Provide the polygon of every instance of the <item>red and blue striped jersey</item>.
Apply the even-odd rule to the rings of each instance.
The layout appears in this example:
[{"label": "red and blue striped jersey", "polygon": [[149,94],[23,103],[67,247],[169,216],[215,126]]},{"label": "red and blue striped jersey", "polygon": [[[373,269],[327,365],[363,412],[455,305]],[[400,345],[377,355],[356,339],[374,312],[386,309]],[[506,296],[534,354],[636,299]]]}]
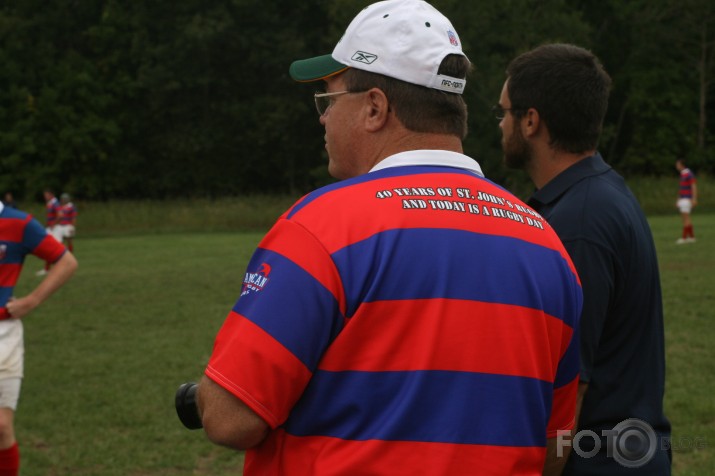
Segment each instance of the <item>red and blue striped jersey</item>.
[{"label": "red and blue striped jersey", "polygon": [[40,223],[35,220],[27,213],[12,208],[0,206],[0,319],[5,319],[9,317],[6,307],[7,301],[11,297],[21,271],[24,260],[27,254],[32,254],[45,261],[56,262],[66,251],[65,247],[48,234]]},{"label": "red and blue striped jersey", "polygon": [[72,202],[69,202],[60,206],[58,217],[58,223],[61,225],[73,225],[75,222],[77,214],[76,208]]},{"label": "red and blue striped jersey", "polygon": [[543,218],[511,194],[488,180],[462,169],[436,166],[403,166],[383,169],[325,187],[309,194],[287,211],[260,243],[249,264],[238,300],[218,334],[205,374],[247,404],[273,428],[266,441],[246,454],[245,474],[382,474],[386,475],[541,474],[547,438],[573,426],[579,366],[577,328],[582,299],[579,278],[560,241]]},{"label": "red and blue striped jersey", "polygon": [[59,201],[56,197],[54,197],[46,202],[46,226],[51,227],[59,223],[58,221],[61,205]]},{"label": "red and blue striped jersey", "polygon": [[688,168],[684,168],[680,173],[679,194],[679,198],[692,198],[692,189],[693,185],[696,181],[695,177],[692,171]]}]

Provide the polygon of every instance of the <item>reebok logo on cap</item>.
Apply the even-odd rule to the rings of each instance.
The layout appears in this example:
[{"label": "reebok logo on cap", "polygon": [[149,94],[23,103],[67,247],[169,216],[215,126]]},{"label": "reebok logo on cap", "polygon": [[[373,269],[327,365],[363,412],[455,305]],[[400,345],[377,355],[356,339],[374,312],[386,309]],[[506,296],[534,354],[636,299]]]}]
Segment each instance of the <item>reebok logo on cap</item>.
[{"label": "reebok logo on cap", "polygon": [[378,56],[376,55],[360,51],[358,51],[350,58],[354,61],[357,61],[366,64],[371,64],[378,59]]}]

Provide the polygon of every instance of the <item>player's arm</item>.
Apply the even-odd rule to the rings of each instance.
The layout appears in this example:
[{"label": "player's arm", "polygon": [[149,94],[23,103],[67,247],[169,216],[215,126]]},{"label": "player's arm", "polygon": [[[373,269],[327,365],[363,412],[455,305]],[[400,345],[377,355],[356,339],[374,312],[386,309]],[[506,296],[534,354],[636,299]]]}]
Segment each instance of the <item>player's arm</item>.
[{"label": "player's arm", "polygon": [[197,404],[203,427],[209,439],[216,444],[242,450],[256,446],[262,442],[268,434],[270,429],[269,425],[251,409],[239,399],[209,378],[204,376],[201,381],[197,393]]},{"label": "player's arm", "polygon": [[70,279],[77,268],[78,264],[76,258],[67,250],[58,261],[53,266],[42,281],[32,292],[25,296],[20,298],[11,298],[6,307],[10,315],[14,318],[22,318],[28,314],[48,298]]},{"label": "player's arm", "polygon": [[695,181],[693,181],[691,189],[692,191],[692,196],[691,201],[693,206],[697,205],[697,185]]}]

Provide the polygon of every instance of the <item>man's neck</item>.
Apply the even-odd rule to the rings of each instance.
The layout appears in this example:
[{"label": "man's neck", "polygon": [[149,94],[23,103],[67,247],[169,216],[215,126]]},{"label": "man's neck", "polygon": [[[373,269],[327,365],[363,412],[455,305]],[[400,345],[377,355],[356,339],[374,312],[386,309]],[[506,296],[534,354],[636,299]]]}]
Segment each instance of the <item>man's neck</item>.
[{"label": "man's neck", "polygon": [[395,136],[390,140],[384,142],[384,147],[381,148],[376,155],[376,160],[372,163],[371,168],[386,158],[399,153],[415,150],[443,150],[460,153],[463,153],[462,141],[457,136],[444,134],[416,133],[407,131],[406,133]]},{"label": "man's neck", "polygon": [[541,151],[537,151],[529,165],[525,169],[538,190],[542,188],[557,176],[576,163],[595,154],[595,150],[585,152],[577,154],[559,151],[550,148],[546,148]]}]

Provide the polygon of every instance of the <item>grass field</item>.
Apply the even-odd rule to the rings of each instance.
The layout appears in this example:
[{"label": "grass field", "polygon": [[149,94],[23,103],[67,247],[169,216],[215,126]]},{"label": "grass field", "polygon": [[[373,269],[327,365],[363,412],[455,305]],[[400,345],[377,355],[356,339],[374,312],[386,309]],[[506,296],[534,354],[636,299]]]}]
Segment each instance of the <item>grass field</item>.
[{"label": "grass field", "polygon": [[[127,234],[83,233],[81,226],[75,252],[81,267],[71,282],[26,319],[26,375],[16,421],[23,459],[23,476],[95,475],[108,476],[240,475],[243,455],[211,445],[200,431],[190,432],[179,424],[173,405],[174,392],[180,383],[200,377],[211,351],[214,335],[240,292],[245,265],[262,232],[169,233],[145,234],[133,231]],[[715,214],[695,214],[697,244],[675,246],[681,223],[676,215],[653,216],[651,220],[660,258],[665,301],[668,363],[666,408],[674,427],[676,475],[715,475],[715,324],[715,300],[712,279],[715,274]],[[33,273],[43,265],[33,257],[29,258],[15,294],[20,295],[38,282]]]},{"label": "grass field", "polygon": [[[132,234],[137,235],[164,233],[262,231],[271,226],[277,217],[299,197],[287,195],[255,195],[251,196],[218,198],[213,200],[203,198],[179,198],[171,200],[119,200],[103,202],[75,201],[79,214],[78,225],[84,237],[107,237]],[[627,182],[649,216],[676,214],[675,203],[678,182],[674,171],[674,177],[632,177]],[[697,213],[715,213],[715,178],[702,174],[697,180],[700,197]],[[23,209],[41,219],[44,217],[44,205],[41,201],[21,203]],[[533,191],[533,187],[528,179],[514,191],[521,199],[527,199]]]},{"label": "grass field", "polygon": [[695,214],[694,221],[698,242],[687,245],[675,245],[674,241],[679,236],[680,222],[678,217],[657,217],[650,219],[659,255],[666,322],[666,411],[673,425],[674,451],[674,474],[680,476],[715,475],[715,380],[715,285],[712,280],[715,275],[715,214],[703,215]]}]

